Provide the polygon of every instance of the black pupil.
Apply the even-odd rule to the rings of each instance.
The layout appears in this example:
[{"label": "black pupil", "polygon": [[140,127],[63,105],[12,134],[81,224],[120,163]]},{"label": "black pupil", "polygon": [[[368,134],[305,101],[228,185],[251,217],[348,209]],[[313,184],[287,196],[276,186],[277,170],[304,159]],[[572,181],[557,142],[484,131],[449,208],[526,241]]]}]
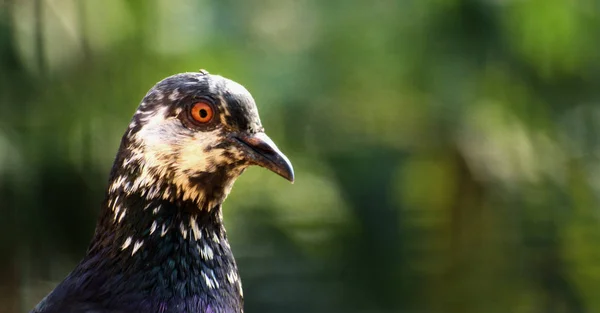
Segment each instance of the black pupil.
[{"label": "black pupil", "polygon": [[201,109],[199,112],[200,117],[202,118],[206,118],[208,115],[208,111],[207,113],[206,109]]}]

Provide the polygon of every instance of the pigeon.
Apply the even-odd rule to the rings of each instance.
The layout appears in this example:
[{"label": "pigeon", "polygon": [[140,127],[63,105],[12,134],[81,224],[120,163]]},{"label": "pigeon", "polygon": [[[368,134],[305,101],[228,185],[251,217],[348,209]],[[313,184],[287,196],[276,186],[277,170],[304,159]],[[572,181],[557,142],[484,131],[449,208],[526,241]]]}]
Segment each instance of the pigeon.
[{"label": "pigeon", "polygon": [[198,72],[175,74],[157,83],[143,98],[122,138],[109,178],[108,186],[94,234],[85,256],[70,274],[30,312],[37,313],[119,313],[142,312],[175,313],[191,312],[206,313],[243,313],[243,294],[240,276],[223,224],[222,204],[230,192],[235,181],[248,166],[256,165],[265,168],[293,182],[294,172],[291,163],[264,131],[253,97],[243,86],[229,79],[202,70]]}]

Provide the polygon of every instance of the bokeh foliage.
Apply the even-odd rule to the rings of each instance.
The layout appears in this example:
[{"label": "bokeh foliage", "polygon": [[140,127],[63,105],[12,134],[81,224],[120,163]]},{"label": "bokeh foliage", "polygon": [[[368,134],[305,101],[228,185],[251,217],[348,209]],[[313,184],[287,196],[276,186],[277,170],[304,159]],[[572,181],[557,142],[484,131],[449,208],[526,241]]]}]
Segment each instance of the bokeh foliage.
[{"label": "bokeh foliage", "polygon": [[0,312],[26,312],[62,279],[82,256],[91,236],[109,170],[121,136],[142,95],[157,81],[174,73],[204,68],[241,82],[255,95],[267,131],[294,163],[298,178],[294,186],[261,169],[250,169],[240,178],[225,205],[226,224],[243,278],[247,312],[600,312],[600,248],[599,206],[600,182],[599,102],[600,60],[600,3],[593,0],[373,0],[258,0],[254,1],[194,0],[2,0],[0,12]]}]

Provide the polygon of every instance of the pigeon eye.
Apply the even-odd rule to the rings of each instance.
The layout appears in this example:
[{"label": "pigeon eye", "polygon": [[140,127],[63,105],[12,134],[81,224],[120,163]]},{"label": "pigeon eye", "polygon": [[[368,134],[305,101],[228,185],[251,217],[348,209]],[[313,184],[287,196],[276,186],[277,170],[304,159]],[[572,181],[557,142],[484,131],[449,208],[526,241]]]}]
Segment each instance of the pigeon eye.
[{"label": "pigeon eye", "polygon": [[194,104],[191,110],[191,114],[194,120],[200,123],[205,123],[210,122],[213,116],[213,108],[207,103],[203,102],[199,102]]}]

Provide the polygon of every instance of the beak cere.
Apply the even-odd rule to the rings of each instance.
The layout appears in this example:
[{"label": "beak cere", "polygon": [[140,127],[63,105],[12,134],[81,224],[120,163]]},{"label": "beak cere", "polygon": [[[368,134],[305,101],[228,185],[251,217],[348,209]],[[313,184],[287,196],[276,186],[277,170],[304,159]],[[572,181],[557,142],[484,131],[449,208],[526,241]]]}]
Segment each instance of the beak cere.
[{"label": "beak cere", "polygon": [[241,143],[241,148],[246,150],[250,162],[254,164],[270,170],[293,183],[294,181],[294,171],[291,163],[285,155],[279,150],[275,144],[266,134],[262,132],[250,135],[239,135],[234,138]]}]

